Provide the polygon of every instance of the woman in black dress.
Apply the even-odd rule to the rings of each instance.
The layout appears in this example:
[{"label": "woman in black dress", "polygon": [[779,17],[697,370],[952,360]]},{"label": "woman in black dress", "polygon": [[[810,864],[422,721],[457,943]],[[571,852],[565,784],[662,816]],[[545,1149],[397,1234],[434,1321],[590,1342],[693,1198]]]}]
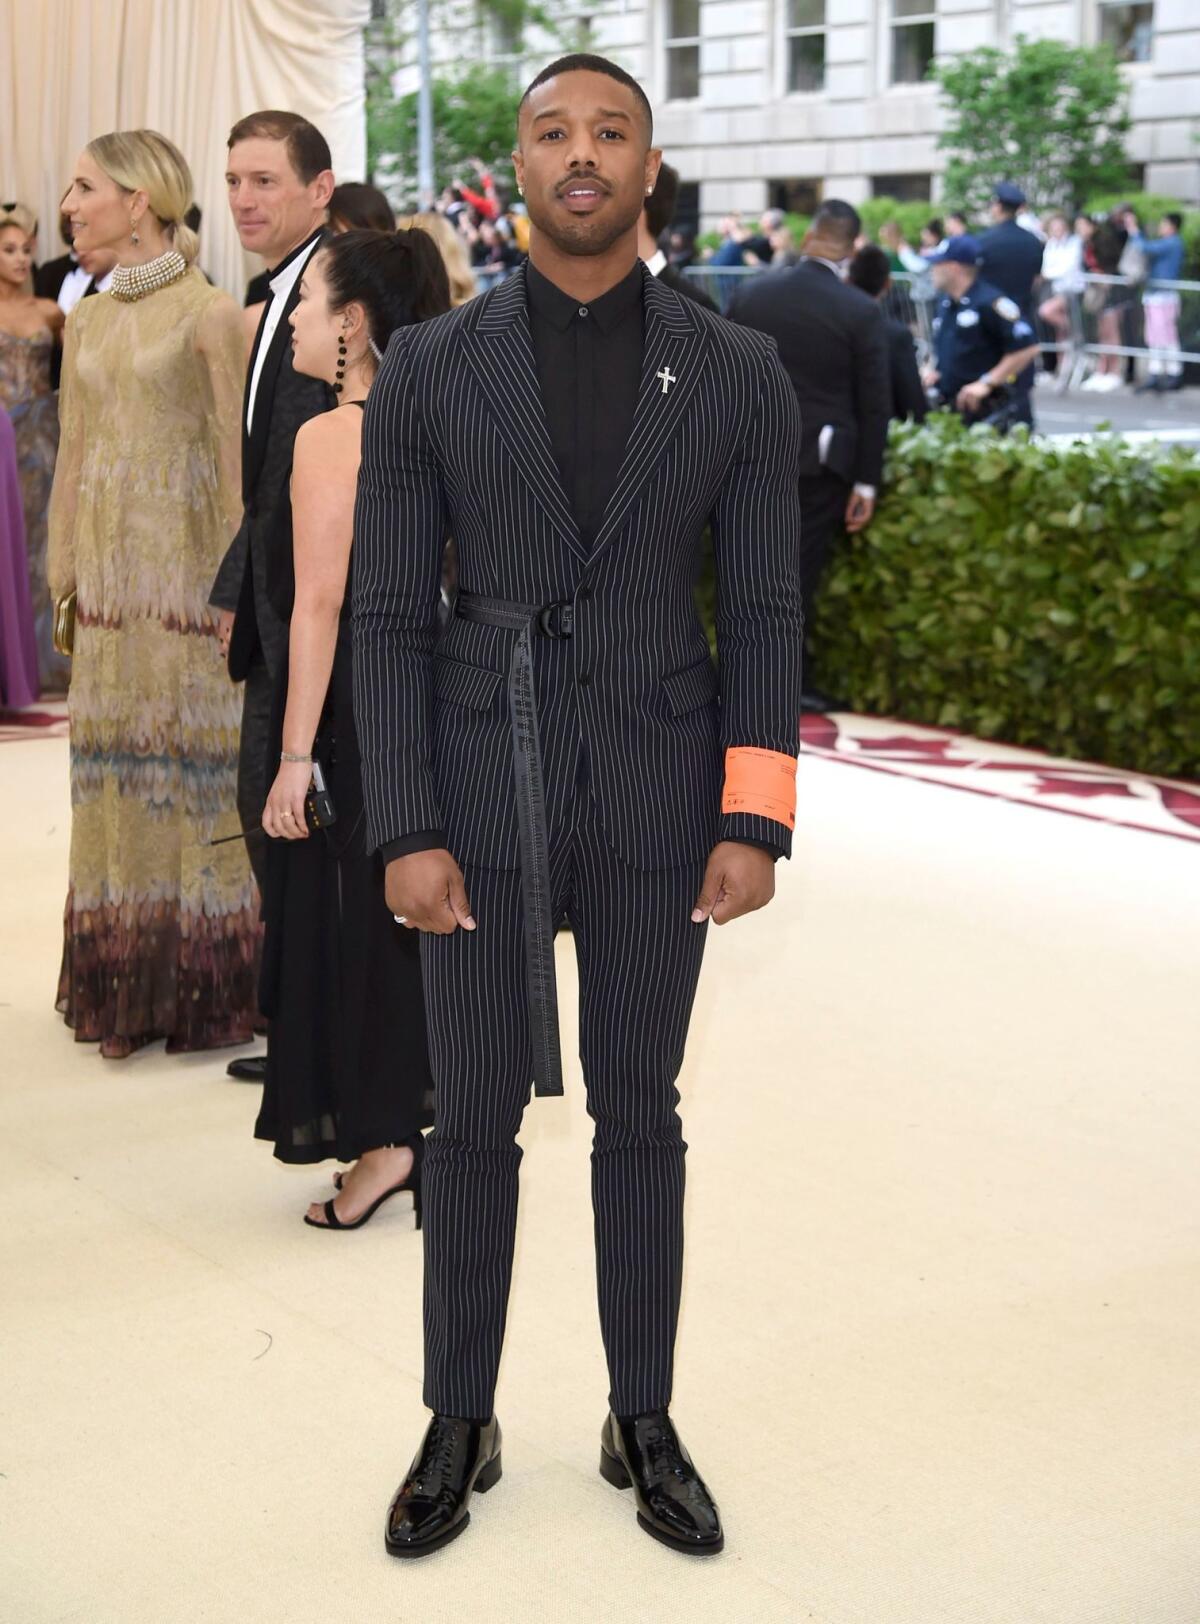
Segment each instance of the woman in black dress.
[{"label": "woman in black dress", "polygon": [[[329,381],[338,393],[338,407],[305,423],[296,437],[292,479],[295,591],[287,661],[276,690],[272,753],[279,763],[262,822],[271,842],[264,905],[265,931],[260,1003],[271,1022],[263,1105],[255,1130],[284,1162],[353,1161],[350,1172],[336,1177],[337,1197],[310,1205],[305,1222],[323,1228],[360,1227],[392,1193],[411,1189],[419,1228],[422,1131],[434,1121],[417,937],[396,924],[386,905],[379,854],[367,854],[358,744],[353,715],[349,610],[353,516],[364,402],[393,329],[450,309],[448,278],[433,242],[422,232],[353,231],[332,240],[309,260],[292,323],[295,370]],[[325,828],[310,829],[305,809],[320,770],[337,817]]]}]

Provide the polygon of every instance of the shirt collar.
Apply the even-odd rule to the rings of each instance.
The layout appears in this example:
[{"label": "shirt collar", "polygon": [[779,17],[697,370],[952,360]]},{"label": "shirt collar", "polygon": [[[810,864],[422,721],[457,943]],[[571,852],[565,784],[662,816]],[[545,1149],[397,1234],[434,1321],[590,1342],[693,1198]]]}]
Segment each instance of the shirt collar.
[{"label": "shirt collar", "polygon": [[[528,307],[531,314],[548,321],[560,331],[565,332],[583,306],[537,270],[529,261],[526,267],[526,286]],[[589,320],[593,321],[602,333],[610,333],[642,301],[642,265],[638,261],[622,280],[586,306]]]},{"label": "shirt collar", "polygon": [[318,241],[324,236],[325,228],[321,227],[290,252],[270,273],[269,285],[273,294],[290,289],[301,274],[309,254]]},{"label": "shirt collar", "polygon": [[645,262],[647,269],[651,275],[657,278],[666,267],[667,262],[665,253],[659,248],[650,259]]},{"label": "shirt collar", "polygon": [[804,255],[804,259],[810,263],[822,266],[828,269],[840,280],[842,279],[842,264],[822,257],[811,255]]}]

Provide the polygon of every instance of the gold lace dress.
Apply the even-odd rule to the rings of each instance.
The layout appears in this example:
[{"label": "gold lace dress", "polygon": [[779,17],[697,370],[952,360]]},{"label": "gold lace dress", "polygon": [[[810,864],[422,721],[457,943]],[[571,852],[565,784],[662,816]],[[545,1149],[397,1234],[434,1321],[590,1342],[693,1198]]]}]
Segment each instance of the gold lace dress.
[{"label": "gold lace dress", "polygon": [[129,303],[104,294],[82,302],[67,321],[60,400],[61,442],[49,519],[49,586],[55,599],[77,589],[77,617],[69,699],[72,810],[69,886],[57,1004],[79,1041],[99,1041],[106,1056],[121,1056],[159,1037],[175,1052],[244,1041],[250,1037],[258,936],[256,897],[242,841],[213,847],[211,840],[238,832],[235,793],[241,697],[225,672],[206,596],[240,514],[240,419],[244,372],[242,321],[237,305],[193,270]]}]

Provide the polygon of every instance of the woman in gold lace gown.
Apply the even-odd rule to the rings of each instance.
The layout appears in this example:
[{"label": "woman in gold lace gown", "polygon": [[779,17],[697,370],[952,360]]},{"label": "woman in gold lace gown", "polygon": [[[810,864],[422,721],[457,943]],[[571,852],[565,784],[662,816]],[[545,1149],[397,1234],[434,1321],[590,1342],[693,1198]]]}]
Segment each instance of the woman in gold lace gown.
[{"label": "woman in gold lace gown", "polygon": [[98,1041],[105,1056],[120,1057],[159,1037],[175,1052],[244,1041],[251,1035],[257,929],[255,898],[243,842],[211,843],[238,830],[235,799],[240,700],[224,669],[206,600],[210,583],[240,516],[240,423],[244,354],[240,312],[192,266],[196,240],[181,222],[193,192],[184,159],[163,137],[145,131],[100,137],[81,154],[66,205],[78,248],[120,247],[111,293],[81,302],[67,323],[60,405],[61,443],[50,513],[50,590],[56,599],[78,592],[70,702],[72,822],[69,887],[57,1005],[80,1041]]}]

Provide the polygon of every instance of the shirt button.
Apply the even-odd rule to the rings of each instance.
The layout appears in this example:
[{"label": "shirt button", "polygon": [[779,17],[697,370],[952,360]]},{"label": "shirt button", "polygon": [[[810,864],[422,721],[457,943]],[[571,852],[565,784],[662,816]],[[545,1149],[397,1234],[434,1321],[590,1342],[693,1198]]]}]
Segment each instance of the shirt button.
[{"label": "shirt button", "polygon": [[578,310],[579,316],[586,318],[589,313],[588,306],[580,306]]},{"label": "shirt button", "polygon": [[585,585],[580,587],[577,595],[579,600],[584,601],[588,600],[592,595],[592,590],[589,586]]},{"label": "shirt button", "polygon": [[580,687],[585,687],[591,684],[591,676],[589,672],[586,671],[579,673],[577,680]]}]

